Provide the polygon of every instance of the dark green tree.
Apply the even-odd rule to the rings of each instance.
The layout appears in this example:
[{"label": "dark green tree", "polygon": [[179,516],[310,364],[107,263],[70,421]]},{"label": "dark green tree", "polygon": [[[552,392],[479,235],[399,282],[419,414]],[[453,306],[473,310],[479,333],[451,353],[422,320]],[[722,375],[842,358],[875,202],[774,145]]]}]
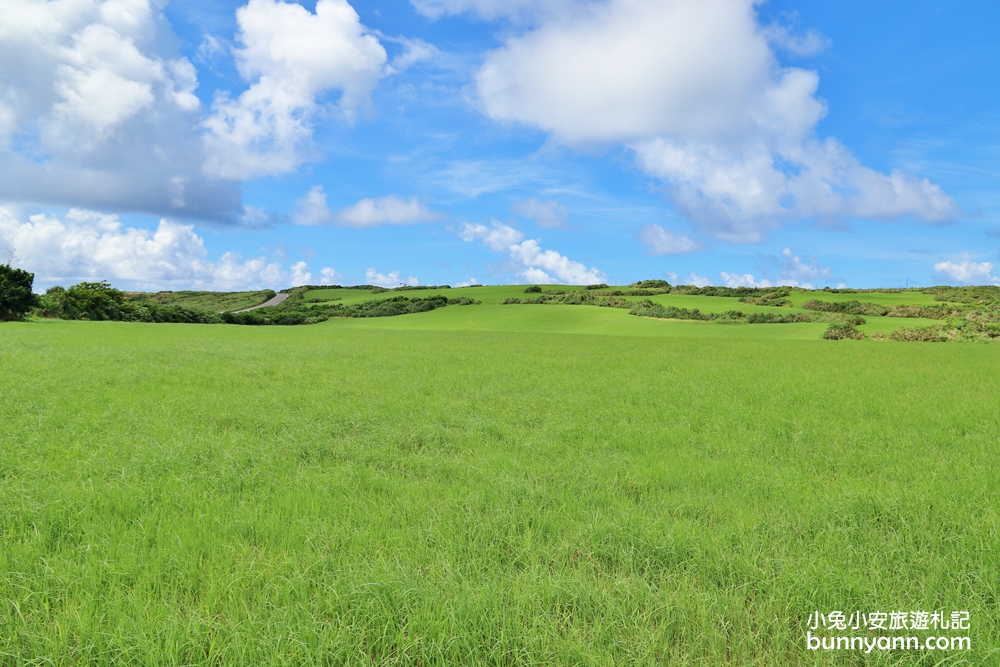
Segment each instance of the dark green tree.
[{"label": "dark green tree", "polygon": [[14,268],[6,264],[0,264],[0,321],[21,320],[37,304],[37,298],[32,290],[34,274],[23,270]]},{"label": "dark green tree", "polygon": [[99,282],[82,282],[71,287],[66,291],[63,318],[67,319],[90,320],[114,320],[118,321],[131,319],[133,308],[125,293],[113,287],[106,281]]}]

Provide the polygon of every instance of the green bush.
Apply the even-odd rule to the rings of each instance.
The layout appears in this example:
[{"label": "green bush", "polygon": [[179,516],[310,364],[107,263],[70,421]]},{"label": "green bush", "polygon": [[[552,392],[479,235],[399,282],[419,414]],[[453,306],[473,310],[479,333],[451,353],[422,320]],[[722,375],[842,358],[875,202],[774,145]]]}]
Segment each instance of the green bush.
[{"label": "green bush", "polygon": [[526,293],[540,293],[542,290],[540,286],[536,285],[533,285],[528,287],[523,291]]},{"label": "green bush", "polygon": [[902,327],[892,332],[889,336],[892,341],[911,342],[947,342],[949,339],[945,328],[941,326],[934,326],[930,327]]},{"label": "green bush", "polygon": [[609,288],[609,285],[602,283],[598,284],[587,285],[584,289],[588,290],[605,289]]},{"label": "green bush", "polygon": [[830,325],[823,335],[823,338],[829,340],[839,340],[848,339],[861,340],[865,338],[864,333],[856,329],[854,325],[847,323],[835,323]]},{"label": "green bush", "polygon": [[658,289],[670,289],[671,287],[670,283],[664,280],[658,279],[650,279],[636,282],[629,285],[629,287],[635,288]]},{"label": "green bush", "polygon": [[32,290],[34,275],[35,274],[3,264],[0,268],[0,321],[8,321],[21,320],[37,303],[38,298]]}]

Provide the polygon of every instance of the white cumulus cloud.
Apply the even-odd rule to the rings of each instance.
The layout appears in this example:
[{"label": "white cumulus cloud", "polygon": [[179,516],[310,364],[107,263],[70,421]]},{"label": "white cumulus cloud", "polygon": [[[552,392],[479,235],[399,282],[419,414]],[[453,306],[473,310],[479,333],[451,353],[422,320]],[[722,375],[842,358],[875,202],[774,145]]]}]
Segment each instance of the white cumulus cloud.
[{"label": "white cumulus cloud", "polygon": [[418,278],[410,276],[403,280],[399,271],[391,271],[388,275],[378,272],[375,267],[367,268],[366,275],[366,284],[374,285],[389,288],[399,287],[404,285],[411,286],[418,286],[420,283]]},{"label": "white cumulus cloud", "polygon": [[236,13],[239,30],[235,54],[240,75],[252,85],[235,99],[223,94],[214,101],[212,115],[204,121],[207,155],[203,170],[208,174],[223,178],[238,179],[289,172],[305,161],[310,153],[311,119],[319,108],[323,96],[334,91],[340,91],[338,110],[349,121],[358,109],[368,103],[368,97],[383,72],[387,54],[378,39],[361,24],[358,15],[346,0],[318,0],[314,14],[298,4],[272,0],[251,0]]},{"label": "white cumulus cloud", "polygon": [[232,290],[274,287],[293,281],[308,282],[310,275],[304,261],[293,265],[288,275],[279,264],[260,257],[243,260],[238,253],[228,252],[215,261],[210,260],[202,238],[195,234],[192,226],[162,219],[155,230],[123,226],[118,217],[72,208],[62,219],[44,214],[31,215],[24,223],[10,210],[0,208],[0,244],[14,249],[18,266],[36,274],[36,282],[43,284],[68,284],[86,280],[106,280],[119,285],[125,284],[141,289],[194,288]]},{"label": "white cumulus cloud", "polygon": [[712,280],[706,276],[699,276],[694,272],[690,272],[686,283],[698,287],[703,287],[713,285]]},{"label": "white cumulus cloud", "polygon": [[320,285],[329,285],[338,284],[344,276],[331,267],[322,267],[320,274],[321,276]]},{"label": "white cumulus cloud", "polygon": [[[491,118],[539,127],[567,145],[616,144],[630,146],[640,167],[663,182],[666,195],[703,231],[728,242],[754,243],[789,219],[858,217],[884,219],[912,216],[933,223],[958,216],[960,207],[939,186],[900,171],[885,174],[865,167],[837,140],[816,138],[815,130],[827,107],[816,96],[819,79],[816,71],[780,66],[771,45],[802,54],[814,52],[825,45],[816,33],[797,39],[786,29],[759,25],[753,0],[608,0],[569,5],[563,10],[541,14],[536,26],[508,37],[502,47],[488,53],[475,79],[481,108]],[[469,0],[439,0],[425,3],[431,12],[475,11],[486,17],[500,12],[499,3]]]},{"label": "white cumulus cloud", "polygon": [[306,262],[304,261],[300,261],[291,265],[290,270],[290,283],[294,288],[302,285],[307,285],[311,283],[312,275]]},{"label": "white cumulus cloud", "polygon": [[383,224],[404,225],[422,222],[431,222],[441,218],[441,214],[433,211],[415,197],[408,200],[403,200],[392,195],[375,199],[367,198],[360,200],[355,204],[340,211],[335,218],[338,225],[361,228],[378,226]]},{"label": "white cumulus cloud", "polygon": [[798,281],[814,281],[830,278],[831,271],[829,266],[821,266],[815,258],[810,257],[805,261],[801,260],[799,256],[794,255],[790,248],[783,248],[780,259],[775,258],[775,263],[780,267],[782,281],[795,281],[797,282],[782,282],[781,284],[798,285]]},{"label": "white cumulus cloud", "polygon": [[553,250],[543,250],[536,239],[523,240],[523,234],[510,226],[494,221],[489,227],[481,224],[464,223],[459,231],[459,236],[466,242],[479,241],[492,250],[506,254],[519,266],[518,275],[529,282],[536,283],[599,284],[607,281],[607,276],[595,267],[588,268],[583,264],[572,260]]},{"label": "white cumulus cloud", "polygon": [[959,284],[970,285],[1000,284],[1000,278],[993,275],[994,265],[990,262],[976,262],[971,260],[969,256],[965,255],[962,262],[943,261],[934,265],[935,275],[937,279]]},{"label": "white cumulus cloud", "polygon": [[720,274],[724,286],[732,288],[740,287],[761,288],[774,286],[772,282],[766,279],[756,280],[752,274],[739,274],[722,271]]},{"label": "white cumulus cloud", "polygon": [[318,225],[329,224],[334,221],[333,215],[327,204],[327,196],[322,185],[316,185],[303,197],[296,201],[296,209],[291,219],[295,224],[304,225]]},{"label": "white cumulus cloud", "polygon": [[647,248],[649,253],[657,256],[683,254],[692,252],[700,249],[700,245],[695,241],[687,236],[675,234],[656,224],[647,224],[639,231],[639,239]]},{"label": "white cumulus cloud", "polygon": [[317,185],[296,202],[296,212],[291,216],[294,223],[304,225],[334,224],[345,227],[366,228],[379,226],[384,224],[395,225],[405,225],[423,222],[430,222],[440,219],[443,215],[428,208],[425,204],[415,197],[405,200],[392,195],[378,198],[364,198],[334,214],[329,207],[323,186]]},{"label": "white cumulus cloud", "polygon": [[175,39],[158,6],[147,0],[78,0],[68,1],[6,0],[0,4],[0,174],[0,200],[61,205],[69,201],[77,206],[234,222],[241,213],[239,185],[204,177],[200,172],[205,153],[196,132],[202,107],[195,93],[198,83],[195,66],[170,48]]}]

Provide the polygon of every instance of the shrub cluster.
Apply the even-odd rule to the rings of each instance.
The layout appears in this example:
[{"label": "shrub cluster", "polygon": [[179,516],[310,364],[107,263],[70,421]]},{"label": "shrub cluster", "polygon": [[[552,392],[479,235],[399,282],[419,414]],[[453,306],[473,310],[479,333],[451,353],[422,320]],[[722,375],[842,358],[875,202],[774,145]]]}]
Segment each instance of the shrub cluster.
[{"label": "shrub cluster", "polygon": [[37,297],[32,291],[34,275],[35,274],[3,264],[0,268],[0,321],[14,321],[23,319],[37,303]]},{"label": "shrub cluster", "polygon": [[830,325],[824,333],[823,338],[829,340],[842,340],[846,339],[861,340],[865,338],[865,334],[856,328],[853,324],[847,323],[835,323]]},{"label": "shrub cluster", "polygon": [[333,318],[359,318],[388,317],[429,311],[449,305],[474,305],[482,302],[467,297],[447,298],[441,294],[422,298],[401,296],[372,300],[346,306],[342,304],[331,304],[321,307],[311,307],[294,303],[289,307],[285,307],[292,297],[277,306],[263,308],[241,313],[223,313],[222,321],[229,324],[250,325],[298,325],[318,323]]},{"label": "shrub cluster", "polygon": [[57,286],[50,288],[38,300],[35,314],[45,317],[73,320],[153,322],[160,323],[218,323],[223,321],[218,314],[190,309],[179,306],[166,306],[147,299],[132,299],[124,292],[113,287],[106,281],[96,282],[82,282],[67,289]]},{"label": "shrub cluster", "polygon": [[787,297],[788,288],[778,287],[755,288],[745,287],[738,287],[710,286],[700,287],[685,285],[680,285],[671,289],[671,293],[689,295],[723,297],[735,297],[739,298],[750,297],[764,297],[772,293],[782,291],[786,292]]},{"label": "shrub cluster", "polygon": [[659,279],[650,279],[636,282],[629,285],[629,287],[635,288],[654,289],[671,289],[671,285],[667,281]]},{"label": "shrub cluster", "polygon": [[606,289],[610,286],[604,283],[599,284],[592,284],[585,287],[586,290]]},{"label": "shrub cluster", "polygon": [[877,304],[857,301],[837,302],[829,302],[812,299],[803,304],[803,308],[814,311],[874,316],[885,316],[903,318],[913,318],[944,319],[962,314],[962,310],[944,305],[923,306],[919,305],[901,305],[889,307]]},{"label": "shrub cluster", "polygon": [[947,342],[949,338],[946,327],[939,325],[930,327],[902,327],[890,333],[889,336],[890,340],[908,342]]},{"label": "shrub cluster", "polygon": [[711,315],[702,312],[698,309],[693,309],[679,308],[671,306],[665,306],[647,299],[634,306],[628,311],[631,315],[661,319],[699,320],[706,321],[713,319]]},{"label": "shrub cluster", "polygon": [[977,305],[1000,303],[1000,286],[979,286],[961,287],[939,286],[921,290],[927,294],[933,294],[936,301],[947,302],[954,302]]},{"label": "shrub cluster", "polygon": [[610,297],[594,292],[577,291],[573,292],[548,292],[536,297],[522,298],[506,298],[501,305],[524,304],[551,304],[574,305],[591,305],[603,307],[630,308],[634,305],[634,302],[618,297]]},{"label": "shrub cluster", "polygon": [[662,319],[672,319],[710,321],[717,321],[725,323],[760,324],[776,324],[827,321],[833,320],[851,325],[865,324],[865,318],[835,314],[825,316],[802,313],[748,313],[732,310],[721,313],[705,313],[697,309],[690,309],[663,305],[646,298],[638,303],[618,296],[604,296],[609,292],[596,292],[577,291],[560,294],[546,293],[530,298],[508,298],[503,301],[503,305],[519,304],[542,304],[587,305],[627,309],[632,315]]},{"label": "shrub cluster", "polygon": [[602,296],[652,296],[662,294],[666,294],[671,292],[671,288],[633,288],[624,290],[618,289],[610,290],[603,290],[598,292],[594,292],[595,295]]},{"label": "shrub cluster", "polygon": [[774,289],[757,296],[748,295],[739,298],[739,302],[755,305],[776,307],[787,306],[791,306],[792,302],[786,298],[790,293],[788,289]]},{"label": "shrub cluster", "polygon": [[85,282],[66,289],[59,287],[50,288],[40,299],[34,313],[46,317],[80,320],[104,320],[167,323],[220,323],[244,325],[298,325],[318,323],[334,317],[386,317],[428,311],[448,305],[473,305],[481,302],[467,297],[451,298],[439,295],[422,298],[401,296],[372,300],[350,305],[333,304],[317,307],[308,306],[304,297],[309,287],[294,288],[283,304],[241,312],[212,313],[175,306],[164,306],[145,298],[132,299],[125,293],[110,286],[106,281],[96,283]]},{"label": "shrub cluster", "polygon": [[523,291],[526,293],[540,293],[542,292],[542,288],[537,285],[533,285],[528,287]]}]

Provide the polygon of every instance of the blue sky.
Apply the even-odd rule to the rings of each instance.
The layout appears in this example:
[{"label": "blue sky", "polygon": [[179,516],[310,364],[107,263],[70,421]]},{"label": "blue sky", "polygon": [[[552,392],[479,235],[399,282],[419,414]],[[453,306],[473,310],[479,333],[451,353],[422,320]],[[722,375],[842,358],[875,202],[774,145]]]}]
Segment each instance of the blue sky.
[{"label": "blue sky", "polygon": [[628,282],[649,277],[702,284],[884,286],[1000,283],[1000,240],[997,42],[989,33],[1000,12],[985,3],[819,2],[724,0],[437,0],[283,2],[18,0],[0,23],[0,241],[18,264],[37,273],[37,286],[105,278],[127,289],[284,287],[298,283],[398,283]]}]

